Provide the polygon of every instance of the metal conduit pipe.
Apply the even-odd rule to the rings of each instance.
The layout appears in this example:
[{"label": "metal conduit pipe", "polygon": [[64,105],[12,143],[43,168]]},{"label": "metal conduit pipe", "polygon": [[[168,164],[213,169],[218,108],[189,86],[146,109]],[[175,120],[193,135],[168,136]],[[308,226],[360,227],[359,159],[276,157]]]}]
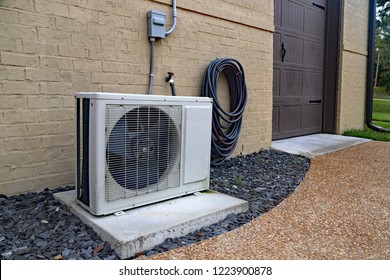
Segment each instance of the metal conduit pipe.
[{"label": "metal conduit pipe", "polygon": [[171,28],[167,31],[166,31],[165,35],[167,36],[171,34],[174,30],[176,27],[177,17],[176,0],[172,0],[172,24]]},{"label": "metal conduit pipe", "polygon": [[366,93],[366,101],[365,114],[366,114],[365,118],[367,127],[375,131],[382,132],[390,133],[390,130],[373,124],[372,122],[373,104],[373,89],[374,67],[374,55],[375,45],[376,23],[376,0],[369,0],[369,18],[368,41],[368,53],[367,62]]},{"label": "metal conduit pipe", "polygon": [[152,90],[154,77],[154,50],[155,38],[150,38],[151,49],[150,62],[150,67],[149,82],[149,86],[148,95],[150,95],[152,94]]},{"label": "metal conduit pipe", "polygon": [[[152,94],[153,83],[154,77],[154,51],[155,39],[154,37],[150,37],[151,50],[150,59],[150,67],[149,82],[149,86],[148,95]],[[176,0],[172,0],[172,24],[171,28],[167,31],[165,33],[166,36],[170,35],[174,30],[176,28],[177,18]],[[175,86],[171,84],[172,94],[175,94],[174,87]]]}]

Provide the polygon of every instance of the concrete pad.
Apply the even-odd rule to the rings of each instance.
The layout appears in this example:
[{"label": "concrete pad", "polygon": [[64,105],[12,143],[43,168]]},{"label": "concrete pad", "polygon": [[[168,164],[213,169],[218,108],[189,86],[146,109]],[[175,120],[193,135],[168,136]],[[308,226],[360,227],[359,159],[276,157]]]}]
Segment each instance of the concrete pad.
[{"label": "concrete pad", "polygon": [[303,155],[307,157],[312,158],[316,156],[325,154],[333,152],[367,142],[372,140],[366,139],[346,136],[329,134],[314,134],[310,135],[286,139],[274,141],[272,143],[271,148],[277,150],[283,151],[288,153],[295,154]]},{"label": "concrete pad", "polygon": [[117,253],[122,260],[133,256],[138,252],[151,249],[156,245],[163,243],[166,238],[173,238],[182,236],[201,228],[217,222],[225,218],[228,214],[244,212],[248,209],[248,204],[246,201],[213,191],[206,191],[196,195],[191,195],[125,211],[125,215],[119,216],[112,215],[106,216],[94,216],[78,204],[76,200],[76,194],[74,190],[54,194],[55,198],[68,207],[70,211],[82,220],[86,224],[92,227],[93,229],[103,240],[108,242]]}]

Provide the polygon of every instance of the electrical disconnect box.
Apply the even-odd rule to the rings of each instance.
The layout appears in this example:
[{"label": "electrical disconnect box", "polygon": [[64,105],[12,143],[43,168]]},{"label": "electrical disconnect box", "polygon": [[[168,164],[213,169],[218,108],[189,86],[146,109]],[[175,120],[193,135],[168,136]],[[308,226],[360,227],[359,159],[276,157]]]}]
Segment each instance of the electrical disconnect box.
[{"label": "electrical disconnect box", "polygon": [[151,10],[152,11],[149,11],[147,15],[148,23],[148,37],[151,38],[165,38],[166,32],[165,30],[166,14],[164,13]]}]

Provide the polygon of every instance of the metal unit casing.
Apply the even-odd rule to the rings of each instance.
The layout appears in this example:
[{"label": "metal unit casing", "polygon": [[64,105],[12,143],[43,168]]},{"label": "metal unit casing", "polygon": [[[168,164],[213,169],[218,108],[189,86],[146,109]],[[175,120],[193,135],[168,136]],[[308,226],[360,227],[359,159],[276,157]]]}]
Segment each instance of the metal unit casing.
[{"label": "metal unit casing", "polygon": [[209,184],[212,104],[212,99],[204,97],[186,97],[88,92],[81,92],[76,95],[76,135],[75,139],[76,155],[76,186],[77,200],[82,206],[95,215],[104,215],[208,189]]}]

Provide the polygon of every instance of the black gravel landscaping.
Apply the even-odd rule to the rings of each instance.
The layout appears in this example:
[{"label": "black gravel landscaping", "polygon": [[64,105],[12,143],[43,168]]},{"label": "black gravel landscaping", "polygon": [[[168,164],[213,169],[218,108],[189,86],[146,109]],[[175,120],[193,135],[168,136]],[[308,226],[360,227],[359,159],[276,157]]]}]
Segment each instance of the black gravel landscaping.
[{"label": "black gravel landscaping", "polygon": [[[46,189],[42,192],[10,196],[0,195],[0,247],[1,259],[94,259],[110,260],[119,258],[109,244],[101,240],[92,229],[84,224],[57,201],[53,197],[53,193],[72,189],[75,187],[67,187],[53,190]],[[246,200],[249,204],[249,210],[239,214],[231,214],[223,220],[179,238],[170,239],[148,251],[140,253],[148,256],[197,242],[232,230],[248,222],[273,208],[294,191],[303,179],[310,165],[310,159],[273,150],[264,150],[245,156],[240,156],[226,161],[220,166],[211,168],[210,189]]]}]

